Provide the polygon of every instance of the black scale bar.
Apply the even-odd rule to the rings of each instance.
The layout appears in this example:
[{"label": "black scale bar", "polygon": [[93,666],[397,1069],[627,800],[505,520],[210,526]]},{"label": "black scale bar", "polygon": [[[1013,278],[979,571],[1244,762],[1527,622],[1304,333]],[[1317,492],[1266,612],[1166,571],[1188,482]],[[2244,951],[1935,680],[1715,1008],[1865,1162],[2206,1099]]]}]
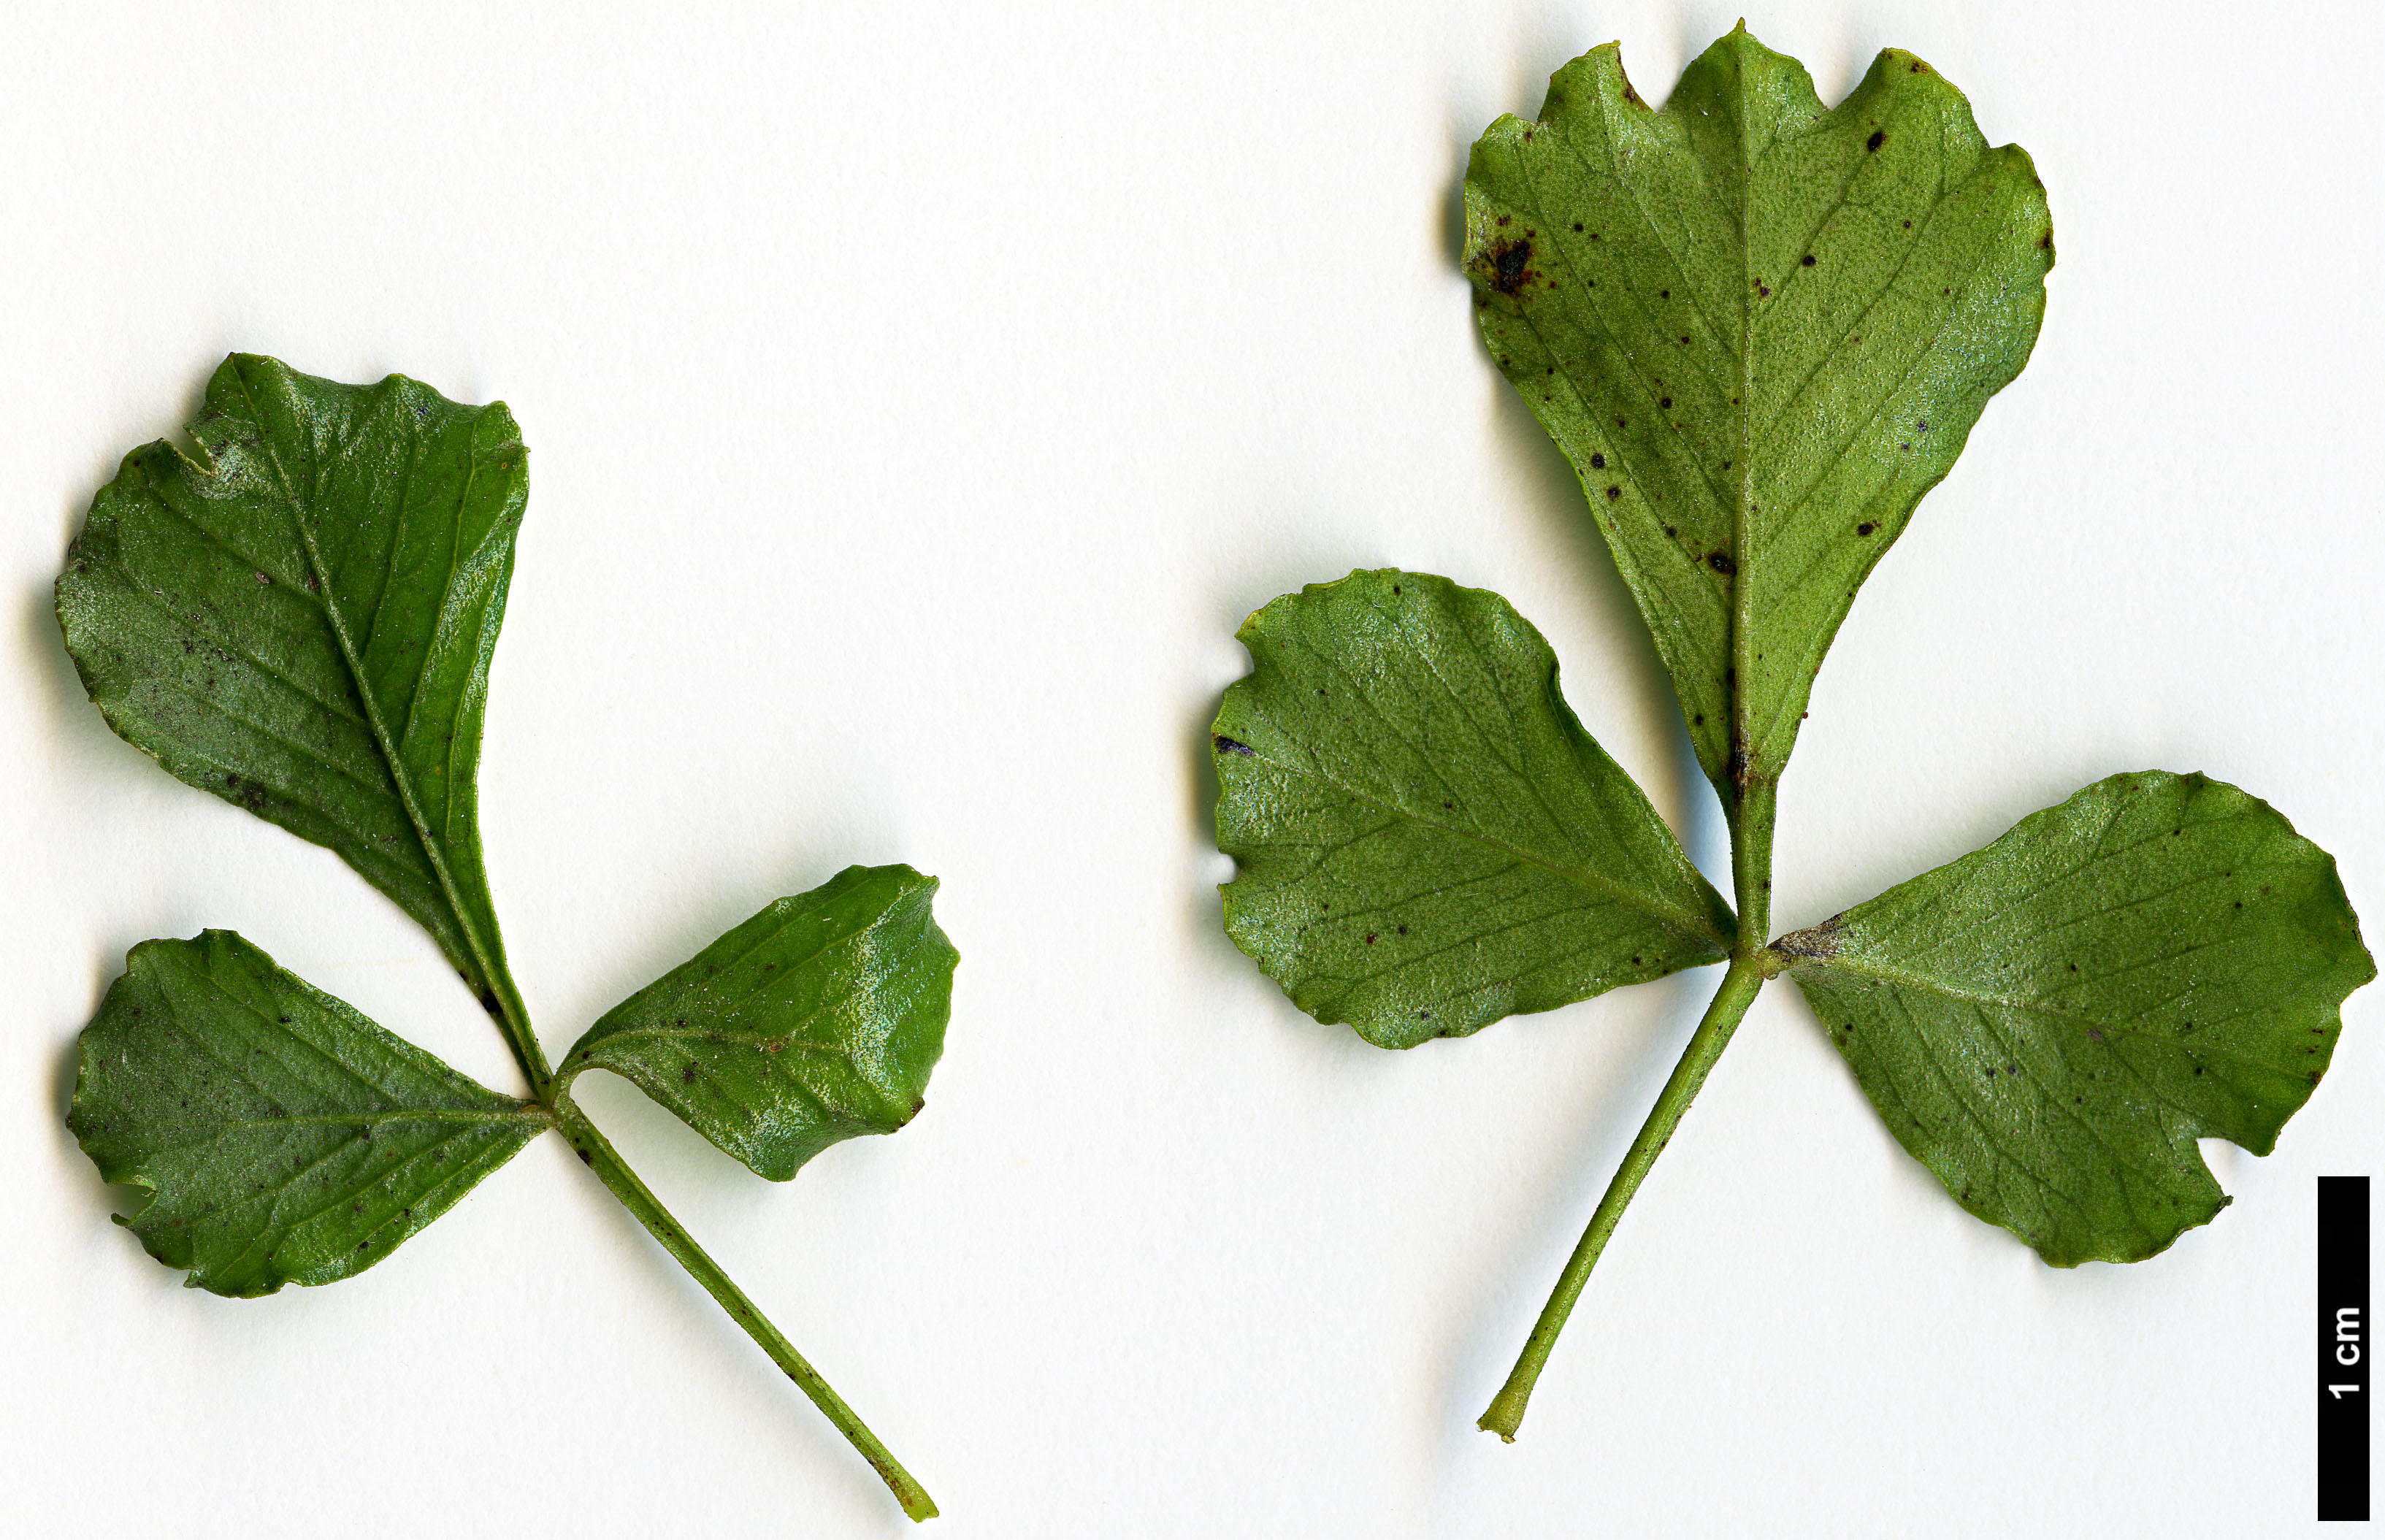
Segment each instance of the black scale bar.
[{"label": "black scale bar", "polygon": [[2318,1177],[2316,1248],[2317,1287],[2317,1518],[2322,1521],[2366,1521],[2369,1518],[2369,1416],[2371,1335],[2368,1293],[2369,1177]]}]

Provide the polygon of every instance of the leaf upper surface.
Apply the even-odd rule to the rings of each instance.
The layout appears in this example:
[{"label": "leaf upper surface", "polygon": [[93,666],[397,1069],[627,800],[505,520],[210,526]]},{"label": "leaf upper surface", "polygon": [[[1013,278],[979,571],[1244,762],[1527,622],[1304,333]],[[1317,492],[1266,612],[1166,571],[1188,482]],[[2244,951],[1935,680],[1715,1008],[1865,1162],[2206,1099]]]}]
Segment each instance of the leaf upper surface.
[{"label": "leaf upper surface", "polygon": [[957,953],[933,920],[930,906],[938,883],[905,866],[847,869],[818,890],[778,900],[605,1015],[567,1056],[562,1076],[606,1068],[629,1079],[725,1152],[768,1179],[783,1181],[829,1145],[861,1134],[893,1133],[919,1111],[929,1077],[942,1052]]},{"label": "leaf upper surface", "polygon": [[1510,1013],[1542,1010],[1726,957],[1736,929],[1729,908],[1698,873],[1639,788],[1583,730],[1557,690],[1555,657],[1539,633],[1498,595],[1424,574],[1381,570],[1305,588],[1257,611],[1240,632],[1255,670],[1228,690],[1213,729],[1219,845],[1242,869],[1223,889],[1228,933],[1307,1012],[1324,1022],[1346,1021],[1377,1045],[1396,1047],[1472,1032]]},{"label": "leaf upper surface", "polygon": [[271,1294],[287,1283],[324,1284],[379,1262],[551,1124],[547,1114],[484,1088],[277,966],[268,955],[231,933],[211,930],[192,940],[155,940],[137,945],[80,1041],[81,1069],[69,1125],[108,1183],[139,1184],[155,1195],[126,1222],[154,1258],[190,1271],[189,1284],[234,1297]]},{"label": "leaf upper surface", "polygon": [[1790,971],[1893,1133],[1974,1214],[2015,1232],[2054,1265],[2143,1258],[2228,1203],[2193,1141],[2217,1135],[2263,1155],[2322,1077],[2337,1038],[2341,999],[2376,974],[2330,858],[2261,800],[2202,776],[2148,772],[2113,777],[2025,820],[1994,843],[1775,945],[1797,960]]},{"label": "leaf upper surface", "polygon": [[1662,111],[1649,109],[1626,80],[1616,45],[1601,47],[1555,73],[1538,123],[1503,117],[1476,144],[1466,181],[1467,262],[1490,352],[1576,468],[1602,532],[1671,672],[1701,764],[1730,806],[1733,773],[1776,776],[1789,756],[1819,661],[1862,582],[1954,460],[1989,397],[2020,370],[2037,337],[2053,250],[2044,194],[2025,152],[1987,146],[1962,95],[1911,54],[1887,50],[1841,106],[1825,111],[1803,66],[1757,44],[1742,26],[1693,61]]},{"label": "leaf upper surface", "polygon": [[402,375],[355,387],[303,375],[270,358],[233,354],[215,372],[193,433],[212,463],[196,465],[164,440],[132,451],[96,499],[57,585],[57,613],[83,682],[113,729],[182,779],[332,850],[423,925],[493,1013],[511,988],[488,889],[477,822],[476,776],[488,680],[526,497],[526,450],[505,406],[464,407]]}]

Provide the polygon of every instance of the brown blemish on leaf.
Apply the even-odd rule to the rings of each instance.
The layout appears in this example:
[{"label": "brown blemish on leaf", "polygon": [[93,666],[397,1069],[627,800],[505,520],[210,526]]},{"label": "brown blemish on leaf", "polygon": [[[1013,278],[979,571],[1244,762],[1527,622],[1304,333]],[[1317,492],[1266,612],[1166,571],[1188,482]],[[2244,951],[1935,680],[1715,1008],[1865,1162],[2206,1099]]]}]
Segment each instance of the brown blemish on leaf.
[{"label": "brown blemish on leaf", "polygon": [[1530,240],[1515,240],[1500,243],[1489,252],[1491,267],[1491,286],[1502,294],[1516,295],[1529,282],[1531,275],[1529,267],[1532,248]]},{"label": "brown blemish on leaf", "polygon": [[1875,153],[1880,149],[1884,142],[1884,131],[1875,130],[1866,142],[1867,152]]},{"label": "brown blemish on leaf", "polygon": [[1772,944],[1768,949],[1792,966],[1801,961],[1825,961],[1835,957],[1840,947],[1839,936],[1843,917],[1834,916],[1817,926],[1786,934]]}]

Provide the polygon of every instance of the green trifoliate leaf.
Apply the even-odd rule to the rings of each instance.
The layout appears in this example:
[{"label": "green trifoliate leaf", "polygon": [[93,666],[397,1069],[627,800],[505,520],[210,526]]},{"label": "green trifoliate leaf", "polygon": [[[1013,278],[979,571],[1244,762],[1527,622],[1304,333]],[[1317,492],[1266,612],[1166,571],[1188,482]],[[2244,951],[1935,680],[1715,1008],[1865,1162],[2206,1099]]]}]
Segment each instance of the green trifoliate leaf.
[{"label": "green trifoliate leaf", "polygon": [[2216,1135],[2264,1155],[2323,1075],[2338,1036],[2341,999],[2376,974],[2330,858],[2257,798],[2201,776],[2150,772],[2113,777],[2023,820],[1995,843],[1774,945],[1895,1136],[1973,1213],[2013,1231],[2055,1265],[2148,1258],[2228,1204],[2193,1143]]},{"label": "green trifoliate leaf", "polygon": [[1467,265],[1490,351],[1576,468],[1600,527],[1672,673],[1702,767],[1731,805],[1734,775],[1776,776],[1791,752],[1815,673],[1861,582],[1901,532],[1919,497],[1946,474],[1989,397],[2019,371],[2037,337],[2053,250],[2045,195],[2025,152],[1985,145],[1962,94],[1911,55],[1887,50],[1841,106],[1825,112],[1803,67],[1761,46],[1741,27],[1693,62],[1661,112],[1650,109],[1626,81],[1616,45],[1601,47],[1556,73],[1538,123],[1503,117],[1476,144],[1466,182]]},{"label": "green trifoliate leaf", "polygon": [[138,945],[80,1041],[81,1070],[69,1124],[106,1181],[150,1188],[155,1196],[126,1222],[158,1261],[190,1271],[189,1284],[234,1297],[271,1294],[287,1283],[317,1285],[350,1276],[379,1261],[551,1124],[549,1114],[486,1089],[276,966],[267,955],[231,932],[209,931],[192,940],[155,940]]},{"label": "green trifoliate leaf", "polygon": [[1640,789],[1586,733],[1557,691],[1555,657],[1541,635],[1500,596],[1426,575],[1382,570],[1283,596],[1251,617],[1240,632],[1255,671],[1229,689],[1213,729],[1219,845],[1242,869],[1223,890],[1228,933],[1307,1013],[1392,1048],[1472,1032],[1511,1013],[1542,1010],[1727,957],[1736,928],[1729,908],[1696,871]]},{"label": "green trifoliate leaf", "polygon": [[492,1011],[507,982],[477,829],[476,775],[488,679],[526,496],[525,448],[505,406],[463,407],[401,375],[354,387],[302,375],[269,358],[233,354],[214,374],[193,433],[212,462],[199,466],[163,440],[133,451],[97,497],[57,585],[57,611],[82,681],[114,729],[181,778],[333,850],[427,928]]},{"label": "green trifoliate leaf", "polygon": [[928,1079],[942,1052],[957,955],[930,909],[938,883],[905,866],[848,869],[813,892],[778,900],[600,1019],[566,1058],[563,1077],[602,1068],[624,1075],[725,1152],[768,1179],[785,1181],[818,1151],[847,1137],[895,1132],[919,1110]]}]

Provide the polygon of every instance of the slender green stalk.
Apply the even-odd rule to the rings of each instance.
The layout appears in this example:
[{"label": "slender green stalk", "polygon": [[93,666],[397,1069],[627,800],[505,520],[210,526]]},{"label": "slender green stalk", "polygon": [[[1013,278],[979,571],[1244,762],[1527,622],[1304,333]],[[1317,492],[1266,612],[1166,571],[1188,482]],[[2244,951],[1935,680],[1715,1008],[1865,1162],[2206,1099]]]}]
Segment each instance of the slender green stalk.
[{"label": "slender green stalk", "polygon": [[1713,1001],[1580,1240],[1509,1377],[1477,1425],[1513,1442],[1534,1385],[1598,1258],[1636,1191],[1666,1145],[1766,980],[1756,956],[1743,950],[1735,956]]},{"label": "slender green stalk", "polygon": [[922,1521],[939,1513],[931,1498],[817,1371],[704,1251],[565,1094],[557,1096],[558,1128],[583,1160],[670,1255],[695,1279],[829,1419],[880,1474],[912,1521]]},{"label": "slender green stalk", "polygon": [[1737,784],[1737,804],[1729,819],[1738,929],[1734,958],[1754,955],[1764,947],[1769,928],[1772,852],[1777,806],[1777,771],[1770,775],[1748,775]]}]

